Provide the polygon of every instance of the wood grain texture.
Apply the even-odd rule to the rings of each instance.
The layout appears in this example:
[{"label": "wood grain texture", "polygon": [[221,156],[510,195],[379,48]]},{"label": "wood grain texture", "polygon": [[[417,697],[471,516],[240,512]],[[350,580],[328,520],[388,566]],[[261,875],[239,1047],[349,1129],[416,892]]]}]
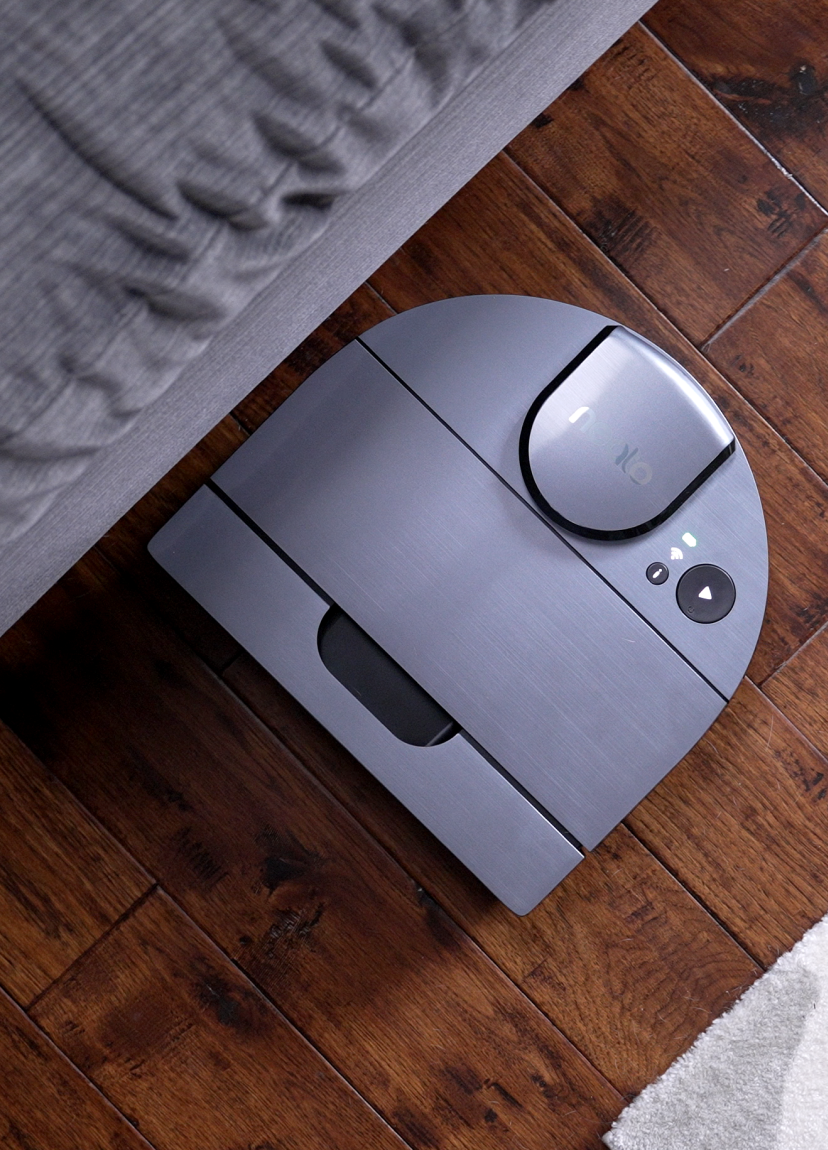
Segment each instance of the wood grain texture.
[{"label": "wood grain texture", "polygon": [[152,1150],[149,1144],[68,1061],[11,1000],[0,990],[0,1145],[6,1150]]},{"label": "wood grain texture", "polygon": [[301,382],[348,343],[393,314],[392,310],[367,283],[358,289],[237,406],[234,413],[242,425],[250,431],[255,430]]},{"label": "wood grain texture", "polygon": [[742,124],[823,204],[828,203],[828,11],[819,0],[708,0],[703,4],[688,4],[683,0],[662,0],[645,16],[645,22],[680,58]]},{"label": "wood grain texture", "polygon": [[641,25],[634,27],[508,147],[508,152],[690,339],[700,344],[823,226],[827,217],[815,202],[791,180]]},{"label": "wood grain texture", "polygon": [[224,955],[162,894],[157,891],[36,1004],[33,1016],[56,1043],[159,1150],[224,1150],[228,1147],[278,1147],[287,1150],[363,1150],[367,1145],[382,1150],[401,1150],[404,1144]]},{"label": "wood grain texture", "polygon": [[721,1013],[756,975],[759,969],[722,929],[627,830],[621,826],[527,917],[518,918],[503,907],[427,831],[248,656],[242,655],[225,671],[225,677],[256,712],[466,930],[498,964],[573,1041],[617,1088],[626,1094],[637,1092],[684,1050],[711,1019]]},{"label": "wood grain texture", "polygon": [[0,723],[0,983],[24,1006],[40,993],[107,930],[151,885],[151,879],[84,810],[58,780],[54,778],[8,728]]},{"label": "wood grain texture", "polygon": [[598,1136],[620,1107],[620,1098],[558,1031],[233,696],[174,638],[155,623],[93,555],[3,639],[0,657],[0,696],[8,719],[48,763],[157,876],[162,884],[409,1142],[418,1147],[598,1147]]},{"label": "wood grain texture", "polygon": [[[824,756],[828,756],[828,632],[824,628],[778,672],[763,685],[763,690]],[[826,797],[820,772],[816,771],[809,776],[810,790],[815,790],[817,798],[821,801]]]},{"label": "wood grain texture", "polygon": [[752,684],[744,683],[723,715],[682,763],[628,816],[626,823],[707,906],[761,963],[769,965],[828,910],[828,788],[823,786],[828,763],[780,712]]},{"label": "wood grain texture", "polygon": [[828,314],[828,236],[822,235],[806,252],[726,326],[704,350],[708,357],[824,479],[828,476],[828,364],[825,333]]},{"label": "wood grain texture", "polygon": [[397,311],[443,297],[482,292],[507,292],[543,296],[598,311],[637,330],[671,353],[706,387],[730,421],[750,460],[761,494],[768,527],[771,563],[769,597],[763,631],[748,673],[758,683],[781,665],[828,617],[828,601],[823,573],[828,567],[828,488],[755,410],[531,181],[502,155],[494,160],[371,278],[374,285]]},{"label": "wood grain texture", "polygon": [[209,665],[217,669],[226,665],[239,651],[238,644],[170,577],[159,567],[147,552],[147,545],[152,537],[180,507],[248,437],[233,416],[227,416],[205,437],[99,540],[96,546],[112,565],[126,573],[131,583],[147,597],[159,613]]}]

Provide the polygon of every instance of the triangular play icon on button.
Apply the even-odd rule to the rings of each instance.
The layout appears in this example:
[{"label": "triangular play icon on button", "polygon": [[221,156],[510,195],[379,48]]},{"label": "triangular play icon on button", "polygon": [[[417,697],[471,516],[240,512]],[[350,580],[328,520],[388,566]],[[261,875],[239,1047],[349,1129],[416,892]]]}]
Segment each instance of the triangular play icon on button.
[{"label": "triangular play icon on button", "polygon": [[698,597],[702,599],[708,600],[712,600],[712,594],[709,586],[706,586],[699,592]]}]

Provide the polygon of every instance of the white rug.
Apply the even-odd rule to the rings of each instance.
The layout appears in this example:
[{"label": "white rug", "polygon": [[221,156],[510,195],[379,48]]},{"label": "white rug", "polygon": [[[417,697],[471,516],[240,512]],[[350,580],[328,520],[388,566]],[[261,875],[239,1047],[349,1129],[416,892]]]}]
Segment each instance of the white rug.
[{"label": "white rug", "polygon": [[603,1141],[614,1150],[828,1150],[828,920],[827,916],[750,988],[729,1012],[713,1023],[694,1045],[622,1113]]}]

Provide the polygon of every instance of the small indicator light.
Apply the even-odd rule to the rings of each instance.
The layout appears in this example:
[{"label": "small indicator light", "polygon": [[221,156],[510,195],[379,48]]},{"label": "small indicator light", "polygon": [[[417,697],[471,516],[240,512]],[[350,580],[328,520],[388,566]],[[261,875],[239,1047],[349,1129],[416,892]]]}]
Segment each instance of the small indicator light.
[{"label": "small indicator light", "polygon": [[689,547],[694,547],[697,545],[697,541],[695,537],[687,531],[682,537],[682,541]]},{"label": "small indicator light", "polygon": [[577,422],[579,418],[590,410],[587,406],[582,406],[575,411],[569,418],[569,422],[573,424]]}]

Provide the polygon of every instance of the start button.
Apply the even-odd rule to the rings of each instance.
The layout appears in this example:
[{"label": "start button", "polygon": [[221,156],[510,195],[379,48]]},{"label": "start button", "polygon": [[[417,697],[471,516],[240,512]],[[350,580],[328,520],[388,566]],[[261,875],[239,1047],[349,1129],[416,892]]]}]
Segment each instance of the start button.
[{"label": "start button", "polygon": [[730,576],[719,567],[707,563],[690,568],[681,578],[677,586],[676,595],[679,607],[687,617],[699,623],[714,623],[725,617],[733,607],[736,596],[735,586]]}]

